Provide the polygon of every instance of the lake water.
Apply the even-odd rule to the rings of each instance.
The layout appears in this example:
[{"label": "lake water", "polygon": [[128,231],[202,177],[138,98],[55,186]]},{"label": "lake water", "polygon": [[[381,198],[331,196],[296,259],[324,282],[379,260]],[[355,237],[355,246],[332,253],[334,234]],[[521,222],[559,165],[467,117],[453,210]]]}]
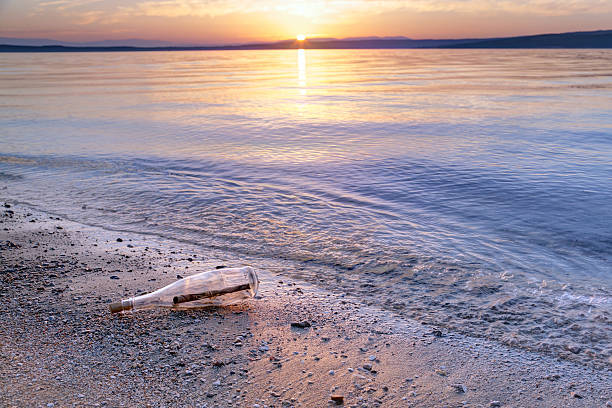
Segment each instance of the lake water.
[{"label": "lake water", "polygon": [[243,254],[296,262],[286,274],[360,296],[366,302],[421,321],[601,366],[612,364],[612,50],[289,50],[259,51],[124,53],[2,54],[0,64],[0,198],[32,205],[74,220],[113,229],[151,233]]}]

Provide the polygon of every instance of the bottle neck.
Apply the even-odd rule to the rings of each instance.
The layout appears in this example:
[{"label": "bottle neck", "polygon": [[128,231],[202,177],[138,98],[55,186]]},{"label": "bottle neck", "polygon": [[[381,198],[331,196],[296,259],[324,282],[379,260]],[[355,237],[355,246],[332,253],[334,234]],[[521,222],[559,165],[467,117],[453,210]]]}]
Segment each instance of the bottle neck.
[{"label": "bottle neck", "polygon": [[133,309],[134,305],[134,299],[133,297],[131,298],[125,299],[121,301],[122,305],[124,311],[129,311]]}]

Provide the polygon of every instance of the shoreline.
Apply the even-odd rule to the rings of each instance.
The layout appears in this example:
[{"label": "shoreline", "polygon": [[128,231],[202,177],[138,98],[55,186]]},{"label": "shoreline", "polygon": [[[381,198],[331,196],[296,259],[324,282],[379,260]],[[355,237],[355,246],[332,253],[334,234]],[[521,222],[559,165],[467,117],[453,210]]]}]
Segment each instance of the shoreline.
[{"label": "shoreline", "polygon": [[[345,406],[544,406],[612,406],[612,377],[608,369],[599,370],[533,352],[511,348],[492,341],[444,331],[396,316],[387,311],[363,305],[358,299],[334,293],[281,275],[289,263],[255,259],[150,236],[113,232],[68,221],[21,205],[9,206],[0,213],[0,270],[3,325],[0,329],[0,404],[4,406],[169,406],[334,406],[331,395],[342,397]],[[219,266],[241,266],[251,263],[257,270],[261,282],[257,298],[235,307],[192,311],[153,310],[111,317],[108,303],[162,287],[180,277]],[[295,328],[290,323],[308,321],[311,327]]]}]

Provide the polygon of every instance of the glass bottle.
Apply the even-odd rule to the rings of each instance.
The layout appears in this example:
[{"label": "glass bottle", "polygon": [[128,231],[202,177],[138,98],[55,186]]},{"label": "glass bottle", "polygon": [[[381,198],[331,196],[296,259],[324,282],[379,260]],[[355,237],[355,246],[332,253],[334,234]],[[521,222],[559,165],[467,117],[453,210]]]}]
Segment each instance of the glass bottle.
[{"label": "glass bottle", "polygon": [[180,309],[184,309],[211,306],[224,306],[234,304],[254,296],[257,292],[259,281],[254,269],[249,266],[239,268],[224,268],[203,272],[183,278],[154,292],[112,303],[109,307],[112,314],[127,311],[133,311],[161,307]]}]

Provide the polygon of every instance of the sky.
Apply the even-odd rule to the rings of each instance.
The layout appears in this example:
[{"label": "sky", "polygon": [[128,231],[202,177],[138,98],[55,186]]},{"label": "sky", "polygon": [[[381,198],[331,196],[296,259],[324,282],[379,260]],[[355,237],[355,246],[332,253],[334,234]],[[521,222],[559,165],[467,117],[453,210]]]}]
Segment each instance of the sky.
[{"label": "sky", "polygon": [[110,0],[0,0],[0,37],[49,38],[65,41],[92,41],[134,38],[166,41],[183,44],[232,44],[256,41],[272,41],[293,38],[300,34],[316,37],[404,36],[417,39],[442,38],[491,37],[603,29],[612,29],[612,0],[414,0],[410,1],[386,0]]}]

